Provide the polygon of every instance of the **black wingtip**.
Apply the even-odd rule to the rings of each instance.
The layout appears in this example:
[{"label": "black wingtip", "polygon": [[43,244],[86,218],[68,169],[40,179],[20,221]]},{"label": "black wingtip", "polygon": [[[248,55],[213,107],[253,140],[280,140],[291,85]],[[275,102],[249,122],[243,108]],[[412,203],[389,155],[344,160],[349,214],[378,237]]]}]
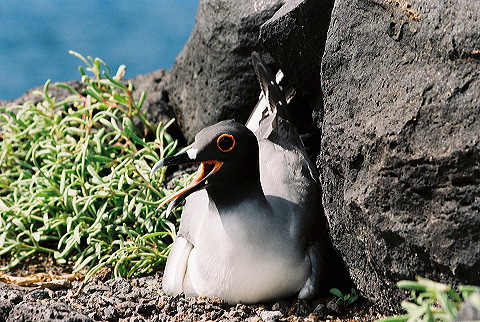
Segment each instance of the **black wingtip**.
[{"label": "black wingtip", "polygon": [[262,90],[269,103],[273,110],[277,112],[278,115],[285,119],[289,119],[287,109],[287,105],[284,94],[276,82],[275,76],[272,74],[257,52],[253,51],[251,55],[255,71]]},{"label": "black wingtip", "polygon": [[270,87],[274,84],[276,84],[275,79],[275,78],[268,69],[258,53],[254,51],[253,51],[251,56],[252,58],[254,68],[259,82],[262,90],[267,96],[267,98],[270,91],[269,88]]}]

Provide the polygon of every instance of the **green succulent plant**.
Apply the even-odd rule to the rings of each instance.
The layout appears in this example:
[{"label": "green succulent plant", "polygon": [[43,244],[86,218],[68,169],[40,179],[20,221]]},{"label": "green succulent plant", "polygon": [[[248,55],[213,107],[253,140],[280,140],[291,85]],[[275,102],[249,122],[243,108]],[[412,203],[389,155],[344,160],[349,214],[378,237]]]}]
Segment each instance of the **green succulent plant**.
[{"label": "green succulent plant", "polygon": [[[70,52],[86,64],[79,67],[84,88],[81,93],[66,84],[55,84],[69,90],[71,95],[60,102],[49,93],[50,81],[47,81],[41,92],[35,92],[42,98],[40,103],[27,102],[22,105],[0,107],[0,256],[9,259],[9,264],[0,269],[8,270],[37,253],[52,253],[58,263],[70,263],[75,273],[88,268],[87,279],[104,266],[113,267],[113,276],[131,276],[147,272],[164,262],[175,234],[179,214],[177,210],[167,215],[165,207],[156,210],[161,200],[173,191],[162,184],[165,172],[151,182],[149,175],[151,167],[158,160],[175,152],[178,144],[166,131],[170,124],[156,125],[149,122],[141,109],[146,96],[143,92],[139,100],[134,100],[132,83],[121,80],[126,70],[122,64],[113,76],[107,65],[99,58],[84,57],[76,52]],[[188,180],[188,175],[174,181],[174,191],[182,188]]]}]

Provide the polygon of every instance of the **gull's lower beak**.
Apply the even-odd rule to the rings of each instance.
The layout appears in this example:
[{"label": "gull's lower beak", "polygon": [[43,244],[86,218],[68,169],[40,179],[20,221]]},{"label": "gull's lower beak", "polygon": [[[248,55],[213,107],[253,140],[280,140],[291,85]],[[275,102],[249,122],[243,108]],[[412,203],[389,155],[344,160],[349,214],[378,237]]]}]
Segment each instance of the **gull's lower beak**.
[{"label": "gull's lower beak", "polygon": [[206,187],[206,182],[209,177],[220,169],[223,163],[223,162],[213,160],[203,161],[196,160],[196,150],[191,149],[186,152],[162,159],[155,164],[151,170],[150,177],[152,177],[155,172],[165,166],[186,164],[193,163],[200,163],[200,166],[197,175],[187,186],[165,199],[159,206],[160,207],[173,200],[173,201],[169,206],[167,212],[169,211],[192,193]]}]

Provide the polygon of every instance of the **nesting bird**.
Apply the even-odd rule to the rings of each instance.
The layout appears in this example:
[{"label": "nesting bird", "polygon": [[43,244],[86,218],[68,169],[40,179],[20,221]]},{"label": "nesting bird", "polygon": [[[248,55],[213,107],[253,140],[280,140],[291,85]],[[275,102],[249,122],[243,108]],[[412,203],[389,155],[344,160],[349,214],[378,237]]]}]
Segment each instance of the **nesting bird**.
[{"label": "nesting bird", "polygon": [[253,52],[252,59],[262,89],[265,108],[259,106],[246,126],[231,120],[223,121],[202,130],[196,135],[193,147],[186,152],[165,158],[154,165],[151,174],[165,166],[192,163],[200,163],[197,177],[186,187],[167,199],[175,204],[186,198],[179,231],[168,258],[163,279],[163,287],[166,294],[175,295],[183,292],[188,296],[220,297],[230,303],[252,303],[275,300],[294,295],[301,299],[312,299],[322,287],[326,260],[326,237],[322,232],[325,226],[320,215],[320,188],[315,169],[290,118],[286,100],[275,79],[257,54]]}]

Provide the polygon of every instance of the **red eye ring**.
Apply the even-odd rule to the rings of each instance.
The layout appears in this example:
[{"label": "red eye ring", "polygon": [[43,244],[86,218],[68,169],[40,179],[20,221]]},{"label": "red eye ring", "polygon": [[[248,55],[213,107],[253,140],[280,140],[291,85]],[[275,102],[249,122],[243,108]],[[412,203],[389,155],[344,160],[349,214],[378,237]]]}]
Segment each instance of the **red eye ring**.
[{"label": "red eye ring", "polygon": [[235,146],[236,142],[234,136],[229,134],[223,134],[219,136],[217,140],[217,146],[221,152],[230,152]]}]

